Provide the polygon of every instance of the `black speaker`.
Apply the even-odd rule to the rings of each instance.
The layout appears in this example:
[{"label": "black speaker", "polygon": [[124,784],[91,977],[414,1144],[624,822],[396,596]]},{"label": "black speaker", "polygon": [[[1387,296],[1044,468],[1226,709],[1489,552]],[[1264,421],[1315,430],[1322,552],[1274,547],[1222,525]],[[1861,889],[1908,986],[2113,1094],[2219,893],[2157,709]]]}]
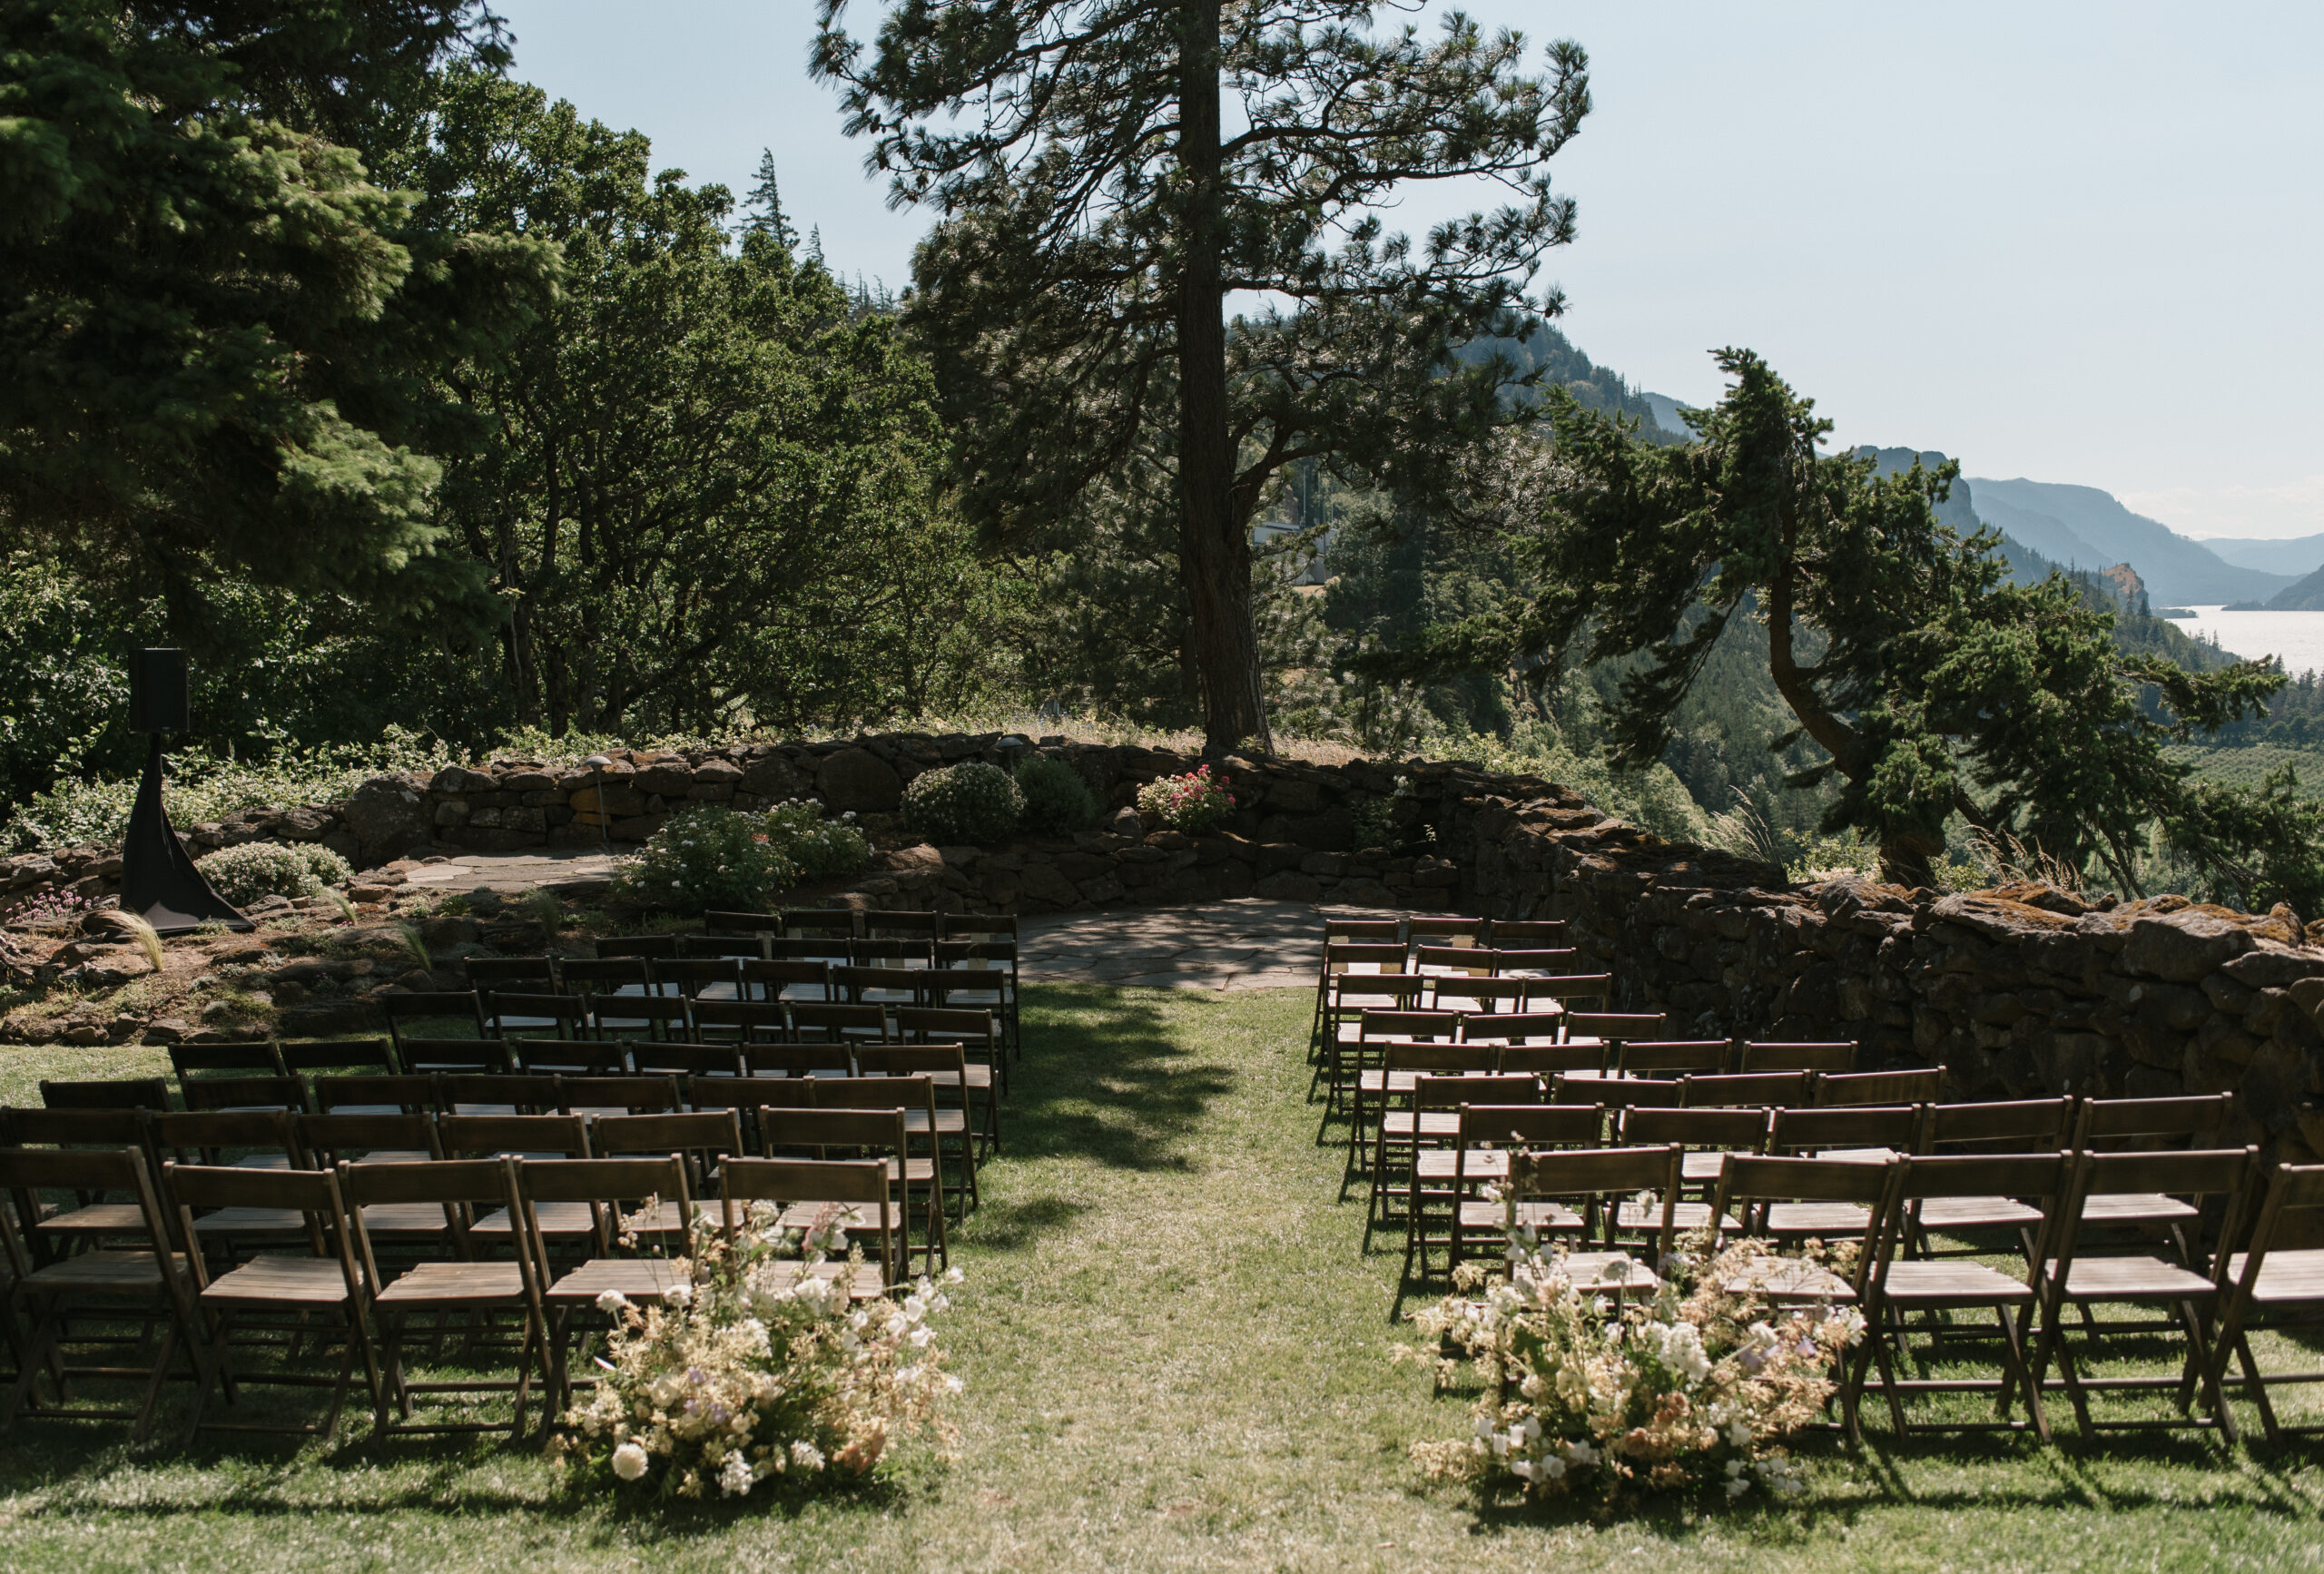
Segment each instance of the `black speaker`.
[{"label": "black speaker", "polygon": [[142,733],[180,733],[191,731],[187,656],[182,649],[156,648],[138,650],[130,656],[130,731]]}]

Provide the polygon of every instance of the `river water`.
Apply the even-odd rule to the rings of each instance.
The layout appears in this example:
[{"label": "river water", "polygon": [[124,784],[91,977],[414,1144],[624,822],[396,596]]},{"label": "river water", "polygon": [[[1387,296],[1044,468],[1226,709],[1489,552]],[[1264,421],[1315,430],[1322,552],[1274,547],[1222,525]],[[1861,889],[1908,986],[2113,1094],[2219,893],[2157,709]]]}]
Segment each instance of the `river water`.
[{"label": "river water", "polygon": [[2296,676],[2304,672],[2324,671],[2324,611],[2266,611],[2228,612],[2218,606],[2191,606],[2196,617],[2170,619],[2182,632],[2248,659],[2272,654],[2281,657],[2286,672]]}]

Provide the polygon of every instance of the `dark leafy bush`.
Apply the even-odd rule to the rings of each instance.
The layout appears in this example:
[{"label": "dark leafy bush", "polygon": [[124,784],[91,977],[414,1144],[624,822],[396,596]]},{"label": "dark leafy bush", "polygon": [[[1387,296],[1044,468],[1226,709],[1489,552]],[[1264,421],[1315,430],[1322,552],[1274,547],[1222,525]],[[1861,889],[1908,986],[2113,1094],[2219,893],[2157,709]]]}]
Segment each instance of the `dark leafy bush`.
[{"label": "dark leafy bush", "polygon": [[1035,831],[1061,835],[1090,825],[1098,817],[1099,807],[1096,795],[1079,772],[1065,762],[1049,756],[1034,754],[1019,763],[1014,778],[1024,798],[1024,823]]}]

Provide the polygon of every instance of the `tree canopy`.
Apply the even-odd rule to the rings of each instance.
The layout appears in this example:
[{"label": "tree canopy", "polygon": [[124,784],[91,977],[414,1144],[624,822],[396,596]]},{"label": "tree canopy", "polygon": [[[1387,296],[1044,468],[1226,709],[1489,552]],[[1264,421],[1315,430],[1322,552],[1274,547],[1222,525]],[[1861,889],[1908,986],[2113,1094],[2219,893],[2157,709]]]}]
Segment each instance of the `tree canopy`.
[{"label": "tree canopy", "polygon": [[[1433,40],[1409,25],[1374,34],[1370,0],[897,0],[868,46],[842,28],[845,0],[824,0],[815,69],[842,86],[851,133],[872,139],[871,165],[891,175],[894,202],[933,205],[940,221],[918,257],[909,319],[928,343],[960,453],[962,507],[990,541],[1022,549],[1055,547],[1087,527],[1131,466],[1161,471],[1177,484],[1177,551],[1206,733],[1218,747],[1266,734],[1251,599],[1250,522],[1285,467],[1326,457],[1399,492],[1449,497],[1460,455],[1526,412],[1502,396],[1514,372],[1505,358],[1460,359],[1469,341],[1512,330],[1542,255],[1573,235],[1573,203],[1551,190],[1546,162],[1577,132],[1589,106],[1585,55],[1572,44],[1551,44],[1544,75],[1523,71],[1524,41],[1450,12]],[[1374,210],[1408,182],[1497,182],[1508,202],[1439,226],[1420,243],[1385,232]],[[1239,293],[1268,304],[1229,326],[1226,307]]]}]

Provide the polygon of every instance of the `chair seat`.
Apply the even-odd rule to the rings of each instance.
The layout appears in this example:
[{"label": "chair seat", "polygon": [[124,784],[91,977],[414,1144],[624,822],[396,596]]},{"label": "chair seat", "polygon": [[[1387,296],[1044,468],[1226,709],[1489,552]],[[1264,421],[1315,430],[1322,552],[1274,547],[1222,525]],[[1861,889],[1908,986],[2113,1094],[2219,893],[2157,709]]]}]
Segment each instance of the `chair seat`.
[{"label": "chair seat", "polygon": [[1882,1280],[1883,1294],[1892,1302],[1918,1305],[2021,1303],[2034,1300],[2034,1291],[2025,1284],[1982,1264],[1956,1259],[1932,1261],[1898,1259],[1891,1262]]},{"label": "chair seat", "polygon": [[934,1160],[923,1157],[913,1157],[903,1161],[900,1177],[899,1161],[892,1157],[886,1161],[888,1179],[892,1183],[901,1178],[912,1183],[932,1183],[935,1172]]},{"label": "chair seat", "polygon": [[[1559,1202],[1541,1200],[1518,1203],[1518,1225],[1541,1230],[1573,1230],[1582,1228],[1587,1222],[1582,1215]],[[1506,1204],[1475,1199],[1462,1202],[1459,1211],[1460,1225],[1464,1231],[1498,1230],[1505,1225]]]},{"label": "chair seat", "polygon": [[[1505,1178],[1509,1172],[1509,1152],[1504,1149],[1470,1149],[1461,1173],[1468,1179],[1475,1181],[1492,1181]],[[1460,1156],[1451,1149],[1422,1149],[1417,1156],[1417,1175],[1423,1180],[1449,1180],[1453,1177]]]},{"label": "chair seat", "polygon": [[[879,1266],[874,1264],[853,1265],[844,1263],[827,1262],[814,1265],[812,1271],[814,1276],[828,1281],[842,1281],[847,1283],[851,1300],[877,1300],[885,1291]],[[803,1262],[781,1262],[768,1265],[763,1272],[772,1287],[783,1287],[797,1281],[808,1268]]]},{"label": "chair seat", "polygon": [[[2324,1302],[2324,1248],[2270,1252],[2263,1260],[2253,1292],[2253,1301],[2264,1303],[2291,1303]],[[2246,1254],[2234,1254],[2228,1261],[2230,1282],[2240,1283],[2247,1260]]]},{"label": "chair seat", "polygon": [[409,1237],[414,1236],[436,1237],[448,1232],[443,1205],[432,1203],[372,1204],[360,1210],[363,1227],[373,1236]]},{"label": "chair seat", "polygon": [[1770,1205],[1768,1213],[1768,1228],[1770,1234],[1780,1236],[1860,1235],[1869,1228],[1870,1212],[1861,1205],[1843,1203],[1780,1203]]},{"label": "chair seat", "polygon": [[2042,1210],[2004,1196],[1928,1197],[1922,1202],[1918,1221],[1924,1228],[1940,1230],[2028,1227],[2039,1225],[2044,1217]]},{"label": "chair seat", "polygon": [[144,1235],[147,1226],[143,1208],[136,1203],[95,1203],[60,1212],[41,1220],[35,1227],[41,1232],[61,1234],[118,1234]]},{"label": "chair seat", "polygon": [[338,1261],[309,1256],[261,1255],[214,1280],[200,1294],[203,1303],[229,1304],[290,1303],[322,1305],[341,1304],[350,1299],[346,1279]]},{"label": "chair seat", "polygon": [[1382,1122],[1382,1132],[1386,1138],[1409,1143],[1413,1138],[1416,1118],[1420,1135],[1426,1136],[1455,1136],[1459,1130],[1459,1115],[1457,1111],[1414,1111],[1405,1109],[1385,1111]]},{"label": "chair seat", "polygon": [[[868,1204],[844,1204],[834,1202],[797,1201],[783,1205],[778,1222],[781,1228],[804,1230],[816,1226],[829,1215],[835,1214],[842,1228],[858,1231],[875,1231],[881,1228],[880,1213],[875,1205]],[[891,1218],[898,1216],[895,1209],[891,1208]]]},{"label": "chair seat", "polygon": [[[1629,1201],[1620,1204],[1617,1215],[1617,1227],[1630,1231],[1659,1230],[1661,1215],[1660,1205]],[[1705,1203],[1682,1201],[1675,1205],[1673,1211],[1675,1229],[1681,1231],[1692,1231],[1710,1227],[1712,1215],[1711,1205]],[[1741,1225],[1731,1217],[1720,1215],[1718,1227],[1723,1233],[1739,1232]]]},{"label": "chair seat", "polygon": [[1571,1252],[1562,1260],[1565,1272],[1575,1284],[1585,1289],[1602,1289],[1650,1294],[1659,1289],[1659,1280],[1650,1269],[1624,1252]]},{"label": "chair seat", "polygon": [[1681,1164],[1682,1179],[1693,1183],[1707,1183],[1718,1180],[1722,1173],[1727,1153],[1716,1151],[1698,1151],[1682,1154]]},{"label": "chair seat", "polygon": [[419,1264],[386,1286],[377,1296],[378,1304],[410,1307],[444,1306],[478,1306],[515,1302],[523,1296],[522,1269],[517,1263],[428,1263]]},{"label": "chair seat", "polygon": [[2161,1194],[2106,1194],[2091,1195],[2086,1201],[2083,1215],[2083,1223],[2101,1225],[2165,1223],[2196,1219],[2200,1210],[2186,1203]]},{"label": "chair seat", "polygon": [[2065,1294],[2073,1299],[2186,1300],[2210,1296],[2213,1287],[2211,1280],[2160,1257],[2134,1256],[2076,1258],[2071,1264],[2066,1279]]},{"label": "chair seat", "polygon": [[633,1302],[659,1302],[667,1287],[685,1278],[668,1259],[598,1258],[584,1264],[555,1282],[547,1293],[547,1302],[556,1304],[589,1304],[606,1291],[615,1291]]},{"label": "chair seat", "polygon": [[[82,1253],[34,1271],[23,1281],[26,1288],[103,1295],[141,1296],[159,1293],[162,1284],[162,1273],[152,1251],[133,1249],[101,1249]],[[172,1260],[183,1265],[185,1259],[182,1254],[172,1254]]]},{"label": "chair seat", "polygon": [[1812,1263],[1795,1258],[1762,1258],[1726,1281],[1724,1287],[1731,1293],[1755,1293],[1772,1299],[1848,1302],[1856,1299],[1853,1288],[1845,1279]]},{"label": "chair seat", "polygon": [[[596,1226],[591,1205],[586,1202],[553,1202],[536,1205],[535,1210],[543,1236],[565,1239],[583,1237],[592,1234]],[[511,1232],[509,1211],[502,1208],[477,1221],[471,1227],[472,1235],[505,1236]]]},{"label": "chair seat", "polygon": [[[967,1130],[967,1115],[963,1109],[940,1107],[934,1112],[936,1129],[939,1135],[960,1135]],[[906,1132],[914,1135],[923,1135],[929,1130],[929,1112],[924,1109],[908,1109],[904,1111]]]},{"label": "chair seat", "polygon": [[307,1216],[301,1210],[245,1207],[222,1208],[194,1220],[195,1231],[206,1235],[303,1235],[307,1226]]}]

